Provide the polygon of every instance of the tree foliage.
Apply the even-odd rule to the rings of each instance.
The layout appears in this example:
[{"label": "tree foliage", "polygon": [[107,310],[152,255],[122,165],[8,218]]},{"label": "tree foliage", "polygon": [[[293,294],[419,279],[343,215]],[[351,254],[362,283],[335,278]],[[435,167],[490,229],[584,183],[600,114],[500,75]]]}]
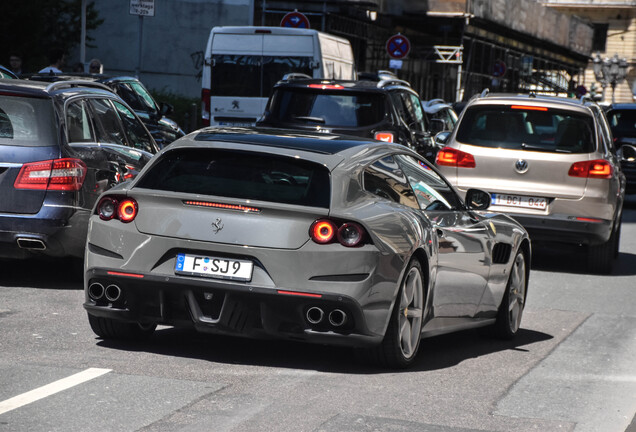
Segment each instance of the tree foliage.
[{"label": "tree foliage", "polygon": [[[18,54],[23,60],[23,70],[29,72],[36,71],[49,64],[48,59],[48,53],[53,49],[61,49],[68,52],[81,43],[81,8],[82,0],[1,0],[0,27],[0,64],[7,66],[10,54]],[[93,40],[90,36],[90,31],[95,29],[104,22],[99,17],[93,1],[87,1],[86,14],[86,36],[87,46]]]}]

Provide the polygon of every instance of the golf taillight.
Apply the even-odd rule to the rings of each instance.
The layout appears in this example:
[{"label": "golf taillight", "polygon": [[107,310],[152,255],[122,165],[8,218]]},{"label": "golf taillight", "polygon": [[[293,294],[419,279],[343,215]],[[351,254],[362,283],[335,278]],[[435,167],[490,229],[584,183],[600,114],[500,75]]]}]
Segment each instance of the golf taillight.
[{"label": "golf taillight", "polygon": [[604,160],[593,160],[591,161],[584,161],[573,163],[569,170],[568,175],[574,177],[592,178],[603,179],[609,179],[612,175],[612,167],[610,163]]},{"label": "golf taillight", "polygon": [[87,170],[86,164],[82,161],[78,159],[68,158],[59,159],[27,163],[23,165],[14,183],[16,189],[48,190],[77,191],[81,189]]},{"label": "golf taillight", "polygon": [[336,240],[342,245],[348,247],[356,247],[364,244],[366,237],[366,232],[362,226],[354,222],[347,222],[339,224],[327,219],[321,219],[316,221],[311,225],[310,232],[310,236],[315,243],[322,244],[334,243]]},{"label": "golf taillight", "polygon": [[374,135],[374,139],[385,142],[390,142],[390,143],[394,142],[394,137],[393,133],[389,132],[376,132]]},{"label": "golf taillight", "polygon": [[475,168],[476,164],[473,155],[450,147],[444,147],[437,153],[435,164],[439,166],[449,166],[465,168]]},{"label": "golf taillight", "polygon": [[121,198],[110,196],[106,196],[100,200],[97,206],[96,211],[100,218],[103,220],[119,219],[122,223],[128,223],[134,220],[138,212],[138,204],[133,198]]}]

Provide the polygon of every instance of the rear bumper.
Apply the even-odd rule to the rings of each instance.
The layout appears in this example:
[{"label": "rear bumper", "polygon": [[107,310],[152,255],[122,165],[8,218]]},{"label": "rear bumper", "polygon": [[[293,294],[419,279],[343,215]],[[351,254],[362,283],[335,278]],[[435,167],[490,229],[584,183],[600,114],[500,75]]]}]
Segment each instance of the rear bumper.
[{"label": "rear bumper", "polygon": [[[367,346],[379,343],[383,337],[369,331],[366,327],[362,309],[354,299],[342,295],[323,293],[319,298],[288,294],[269,287],[250,286],[247,290],[244,284],[174,275],[169,277],[145,274],[132,277],[113,275],[106,269],[91,269],[87,274],[84,307],[90,315],[129,322],[156,323],[179,327],[192,327],[201,332],[258,338],[276,338],[334,345]],[[88,294],[93,283],[98,283],[105,287],[116,285],[121,291],[120,297],[114,301]],[[307,311],[315,306],[325,312],[319,323],[310,323],[307,318]],[[345,322],[336,326],[329,322],[329,314],[335,310],[344,312],[346,316]],[[122,273],[117,268],[114,272]]]},{"label": "rear bumper", "polygon": [[0,214],[0,258],[23,259],[39,255],[55,257],[82,257],[84,252],[90,212],[82,209],[55,208],[42,211],[35,215]]},{"label": "rear bumper", "polygon": [[556,217],[535,216],[516,214],[510,214],[510,216],[522,224],[529,234],[532,242],[555,243],[584,244],[591,245],[603,243],[609,239],[613,226],[612,221],[607,220],[603,220],[599,222],[591,222],[578,220],[570,216]]}]

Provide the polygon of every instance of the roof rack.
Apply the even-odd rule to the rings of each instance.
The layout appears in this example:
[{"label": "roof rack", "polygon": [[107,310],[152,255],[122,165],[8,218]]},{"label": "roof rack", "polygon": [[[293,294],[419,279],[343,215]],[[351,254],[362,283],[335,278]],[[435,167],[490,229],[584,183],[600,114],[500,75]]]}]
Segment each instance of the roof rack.
[{"label": "roof rack", "polygon": [[488,95],[490,91],[489,92],[489,88],[485,88],[480,95],[481,98],[482,96],[482,98],[487,96]]},{"label": "roof rack", "polygon": [[109,92],[113,91],[107,86],[101,83],[85,80],[71,80],[69,81],[57,81],[50,84],[45,88],[47,92],[63,88],[84,87],[90,87],[105,90]]},{"label": "roof rack", "polygon": [[282,78],[282,81],[289,81],[299,79],[312,79],[312,77],[306,74],[302,73],[287,73],[289,74],[285,74]]},{"label": "roof rack", "polygon": [[386,79],[382,79],[382,80],[378,82],[377,87],[380,88],[384,87],[388,85],[403,85],[409,87],[411,87],[410,83],[404,80],[402,80],[395,78],[388,78]]},{"label": "roof rack", "polygon": [[425,105],[428,107],[430,107],[437,104],[443,103],[448,104],[443,99],[439,98],[435,99],[432,99],[428,101],[427,101]]}]

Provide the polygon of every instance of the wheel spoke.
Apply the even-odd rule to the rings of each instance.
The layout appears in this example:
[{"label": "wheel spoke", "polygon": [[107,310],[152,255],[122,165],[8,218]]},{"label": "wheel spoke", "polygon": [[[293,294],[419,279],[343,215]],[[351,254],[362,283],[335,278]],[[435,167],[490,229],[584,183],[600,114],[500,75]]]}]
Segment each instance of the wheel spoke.
[{"label": "wheel spoke", "polygon": [[408,319],[404,319],[402,324],[400,333],[401,347],[403,352],[406,356],[410,356],[412,352],[413,348],[412,339],[412,328]]}]

